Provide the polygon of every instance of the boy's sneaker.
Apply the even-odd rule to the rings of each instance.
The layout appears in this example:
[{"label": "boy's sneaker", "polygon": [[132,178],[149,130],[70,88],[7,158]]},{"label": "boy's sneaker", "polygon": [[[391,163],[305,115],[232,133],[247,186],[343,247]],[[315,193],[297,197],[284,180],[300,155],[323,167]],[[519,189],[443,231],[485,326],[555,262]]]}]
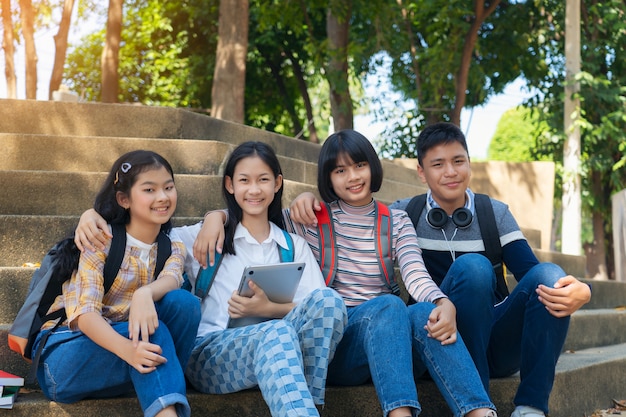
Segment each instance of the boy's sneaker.
[{"label": "boy's sneaker", "polygon": [[526,406],[517,406],[511,415],[511,417],[545,417],[545,414],[540,410],[532,407]]}]

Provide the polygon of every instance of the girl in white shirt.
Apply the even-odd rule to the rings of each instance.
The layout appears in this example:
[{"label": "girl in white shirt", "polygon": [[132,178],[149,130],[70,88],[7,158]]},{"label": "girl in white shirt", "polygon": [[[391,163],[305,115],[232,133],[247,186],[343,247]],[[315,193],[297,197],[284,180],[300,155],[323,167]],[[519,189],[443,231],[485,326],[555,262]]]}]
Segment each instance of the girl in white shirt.
[{"label": "girl in white shirt", "polygon": [[[281,197],[283,189],[282,174],[278,160],[271,147],[261,142],[248,142],[240,145],[232,153],[226,165],[223,180],[223,194],[228,206],[228,224],[222,260],[209,293],[202,303],[202,316],[195,344],[186,372],[187,378],[195,388],[202,392],[218,394],[234,392],[258,386],[273,416],[319,416],[316,404],[323,405],[327,368],[342,334],[347,319],[345,306],[341,298],[334,290],[326,288],[316,261],[306,241],[298,236],[292,235],[294,246],[294,261],[307,263],[292,303],[283,304],[273,303],[257,285],[250,285],[255,294],[250,298],[239,296],[236,291],[245,266],[280,263],[278,246],[286,247],[287,243],[282,231]],[[196,277],[200,265],[193,259],[192,248],[201,224],[179,228],[173,231],[186,245],[188,252],[185,269],[190,277]],[[263,323],[234,328],[227,328],[228,319],[248,316],[271,318]]]}]

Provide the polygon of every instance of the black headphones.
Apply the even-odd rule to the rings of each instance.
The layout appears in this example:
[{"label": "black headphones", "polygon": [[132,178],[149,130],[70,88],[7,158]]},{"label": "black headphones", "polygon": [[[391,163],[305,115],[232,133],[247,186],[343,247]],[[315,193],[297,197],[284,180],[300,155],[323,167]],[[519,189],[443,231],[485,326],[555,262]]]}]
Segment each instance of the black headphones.
[{"label": "black headphones", "polygon": [[[438,208],[431,208],[428,212],[426,218],[429,225],[434,228],[442,229],[448,221],[449,217],[445,210]],[[462,207],[455,210],[452,215],[452,221],[457,227],[463,229],[468,227],[472,223],[473,217],[471,210],[464,207]]]}]

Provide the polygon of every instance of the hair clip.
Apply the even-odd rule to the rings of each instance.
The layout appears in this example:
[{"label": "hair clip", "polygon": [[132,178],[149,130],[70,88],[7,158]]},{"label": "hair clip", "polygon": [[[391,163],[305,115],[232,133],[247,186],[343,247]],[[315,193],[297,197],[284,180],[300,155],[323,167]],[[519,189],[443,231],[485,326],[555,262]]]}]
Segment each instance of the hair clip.
[{"label": "hair clip", "polygon": [[126,162],[121,164],[121,171],[125,174],[129,172],[132,167],[133,166],[129,163]]}]

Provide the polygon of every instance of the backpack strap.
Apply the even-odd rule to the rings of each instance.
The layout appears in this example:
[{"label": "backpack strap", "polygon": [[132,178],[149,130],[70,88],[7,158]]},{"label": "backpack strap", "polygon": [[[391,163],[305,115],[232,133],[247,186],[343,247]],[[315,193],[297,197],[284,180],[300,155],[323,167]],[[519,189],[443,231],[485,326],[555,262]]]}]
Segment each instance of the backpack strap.
[{"label": "backpack strap", "polygon": [[126,242],[126,229],[124,224],[112,224],[112,241],[109,252],[106,259],[103,272],[104,278],[104,293],[106,294],[111,287],[116,277],[124,257]]},{"label": "backpack strap", "polygon": [[200,300],[203,300],[208,294],[213,283],[215,276],[223,258],[223,254],[219,253],[216,250],[215,255],[215,260],[213,265],[209,265],[207,255],[207,268],[200,267],[197,275],[195,284],[194,293]]},{"label": "backpack strap", "polygon": [[[485,246],[485,254],[492,264],[496,277],[496,297],[499,301],[504,299],[509,293],[506,281],[502,259],[502,248],[500,243],[500,239],[492,204],[489,196],[484,194],[475,193],[475,197],[474,201],[482,239]],[[426,194],[421,194],[412,198],[406,208],[406,210],[415,228],[426,203]]]},{"label": "backpack strap", "polygon": [[[392,221],[389,208],[385,205],[377,201],[375,203],[375,235],[377,239],[375,243],[381,275],[388,286],[395,293],[399,293],[399,288],[395,282],[394,273],[394,261],[392,255],[393,251],[392,242]],[[334,280],[337,268],[337,253],[331,209],[325,202],[320,203],[321,210],[316,213],[318,224],[318,236],[320,256],[320,266],[326,285],[330,286]]]},{"label": "backpack strap", "polygon": [[385,205],[376,201],[375,213],[376,217],[376,235],[377,239],[376,246],[376,250],[378,257],[381,274],[385,279],[388,286],[392,289],[394,293],[398,290],[395,282],[394,273],[394,261],[392,255],[392,240],[393,226],[389,208]]},{"label": "backpack strap", "polygon": [[426,194],[419,194],[421,195],[414,196],[407,205],[405,210],[409,216],[412,222],[415,229],[419,221],[419,217],[425,206],[426,202]]},{"label": "backpack strap", "polygon": [[[215,277],[223,259],[223,255],[215,251],[215,261],[213,265],[208,265],[208,256],[207,259],[207,268],[200,268],[197,275],[195,285],[192,292],[202,301],[208,294],[213,284]],[[281,229],[285,237],[288,247],[284,249],[281,245],[277,245],[279,256],[281,262],[293,262],[294,258],[294,245],[293,240],[290,234],[284,230]],[[183,285],[183,288],[191,291],[192,289],[191,283],[187,279]]]},{"label": "backpack strap", "polygon": [[154,279],[157,279],[164,267],[166,262],[171,255],[171,241],[168,235],[164,232],[160,231],[157,237],[157,257],[155,267],[154,275]]},{"label": "backpack strap", "polygon": [[504,299],[509,293],[504,272],[502,257],[502,249],[492,204],[488,195],[482,194],[475,194],[475,200],[476,212],[479,219],[479,225],[483,242],[485,246],[486,255],[492,264],[496,277],[496,297],[499,301]]},{"label": "backpack strap", "polygon": [[[124,256],[126,244],[126,229],[124,224],[112,224],[112,231],[113,236],[111,246],[105,262],[103,270],[104,280],[104,293],[106,294],[112,286],[119,271]],[[48,338],[67,318],[65,309],[60,309],[46,316],[39,325],[39,329],[46,322],[51,320],[58,319],[54,327],[43,336],[32,360],[31,366],[26,380],[31,383],[35,381],[38,365],[42,351]],[[171,254],[171,242],[169,237],[161,231],[157,237],[157,257],[154,278],[157,278]],[[49,266],[51,274],[55,264]]]},{"label": "backpack strap", "polygon": [[293,239],[289,233],[283,229],[281,229],[285,238],[287,244],[287,248],[283,248],[281,245],[276,245],[279,252],[279,257],[281,262],[294,262],[294,246]]},{"label": "backpack strap", "polygon": [[334,227],[330,212],[330,207],[324,202],[320,203],[321,210],[316,213],[318,225],[318,237],[320,257],[320,267],[324,279],[327,286],[330,286],[334,280],[337,268],[336,263],[336,247],[334,235]]}]

